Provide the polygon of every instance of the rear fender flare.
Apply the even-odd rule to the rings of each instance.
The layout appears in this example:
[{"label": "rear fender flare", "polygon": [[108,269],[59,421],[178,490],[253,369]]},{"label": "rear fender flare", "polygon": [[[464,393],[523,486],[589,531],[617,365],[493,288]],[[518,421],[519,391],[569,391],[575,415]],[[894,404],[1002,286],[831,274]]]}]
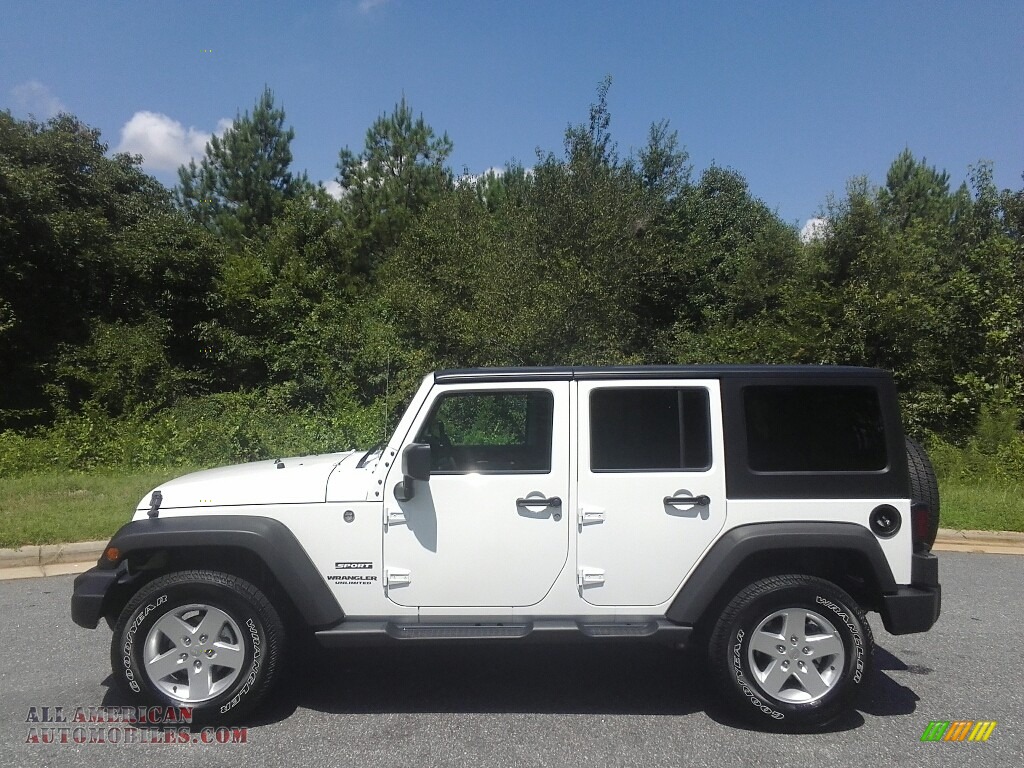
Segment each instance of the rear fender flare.
[{"label": "rear fender flare", "polygon": [[865,527],[856,523],[838,522],[780,522],[749,524],[733,528],[719,538],[688,577],[666,612],[666,618],[678,624],[693,625],[699,621],[720,591],[751,556],[773,551],[804,550],[815,552],[852,552],[864,557],[882,594],[896,593],[897,587],[890,566],[875,536]]}]

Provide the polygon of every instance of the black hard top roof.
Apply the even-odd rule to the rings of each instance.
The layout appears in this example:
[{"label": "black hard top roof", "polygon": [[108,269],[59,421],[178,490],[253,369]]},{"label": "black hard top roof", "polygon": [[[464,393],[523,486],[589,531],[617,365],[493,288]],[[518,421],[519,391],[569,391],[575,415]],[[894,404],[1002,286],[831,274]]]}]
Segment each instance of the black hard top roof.
[{"label": "black hard top roof", "polygon": [[524,367],[506,367],[440,370],[434,373],[434,380],[439,383],[468,382],[578,380],[631,379],[646,378],[657,379],[735,378],[819,378],[826,377],[861,378],[890,378],[889,372],[877,368],[823,365],[693,365],[689,366],[669,365],[589,367],[583,366]]}]

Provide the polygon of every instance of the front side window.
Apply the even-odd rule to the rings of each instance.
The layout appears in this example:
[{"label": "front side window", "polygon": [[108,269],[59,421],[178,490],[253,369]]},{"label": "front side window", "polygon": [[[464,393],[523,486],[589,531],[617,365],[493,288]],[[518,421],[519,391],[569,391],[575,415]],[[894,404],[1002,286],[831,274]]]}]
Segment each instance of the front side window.
[{"label": "front side window", "polygon": [[877,391],[870,386],[782,386],[766,385],[745,387],[744,397],[749,468],[761,472],[819,472],[882,471],[888,466],[885,431]]},{"label": "front side window", "polygon": [[590,396],[590,420],[591,470],[595,472],[608,471],[701,471],[711,467],[710,417],[708,391],[702,388],[608,388],[594,390]]},{"label": "front side window", "polygon": [[550,472],[553,407],[553,397],[550,391],[502,391],[498,392],[453,392],[442,395],[435,403],[430,415],[417,435],[417,442],[431,444],[432,470],[439,473],[496,472]]}]

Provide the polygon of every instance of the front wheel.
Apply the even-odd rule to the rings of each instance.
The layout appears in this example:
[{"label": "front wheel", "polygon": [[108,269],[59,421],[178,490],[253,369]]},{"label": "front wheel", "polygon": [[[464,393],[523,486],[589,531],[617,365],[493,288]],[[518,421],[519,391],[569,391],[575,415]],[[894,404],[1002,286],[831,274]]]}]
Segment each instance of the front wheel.
[{"label": "front wheel", "polygon": [[787,575],[763,579],[746,587],[733,598],[716,624],[709,646],[710,665],[729,706],[742,716],[763,727],[784,730],[803,730],[821,727],[847,711],[869,676],[873,646],[871,631],[864,614],[845,591],[823,579],[802,575]]},{"label": "front wheel", "polygon": [[144,705],[172,706],[191,709],[194,722],[235,719],[255,707],[274,681],[285,636],[278,612],[260,590],[237,576],[211,571],[189,571],[167,574],[144,586],[126,605],[114,630],[111,653],[114,676],[123,690]]}]

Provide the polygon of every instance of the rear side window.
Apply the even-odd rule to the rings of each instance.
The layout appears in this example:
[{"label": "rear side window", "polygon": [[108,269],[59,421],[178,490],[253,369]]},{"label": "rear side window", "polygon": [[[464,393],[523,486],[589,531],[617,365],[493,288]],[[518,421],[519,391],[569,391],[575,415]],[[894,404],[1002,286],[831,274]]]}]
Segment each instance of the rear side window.
[{"label": "rear side window", "polygon": [[705,470],[711,466],[709,403],[707,390],[700,388],[610,388],[593,390],[590,395],[591,471],[662,471]]},{"label": "rear side window", "polygon": [[751,470],[763,472],[811,472],[882,471],[888,466],[884,426],[877,391],[871,387],[847,386],[749,386],[744,389],[748,462]]}]

